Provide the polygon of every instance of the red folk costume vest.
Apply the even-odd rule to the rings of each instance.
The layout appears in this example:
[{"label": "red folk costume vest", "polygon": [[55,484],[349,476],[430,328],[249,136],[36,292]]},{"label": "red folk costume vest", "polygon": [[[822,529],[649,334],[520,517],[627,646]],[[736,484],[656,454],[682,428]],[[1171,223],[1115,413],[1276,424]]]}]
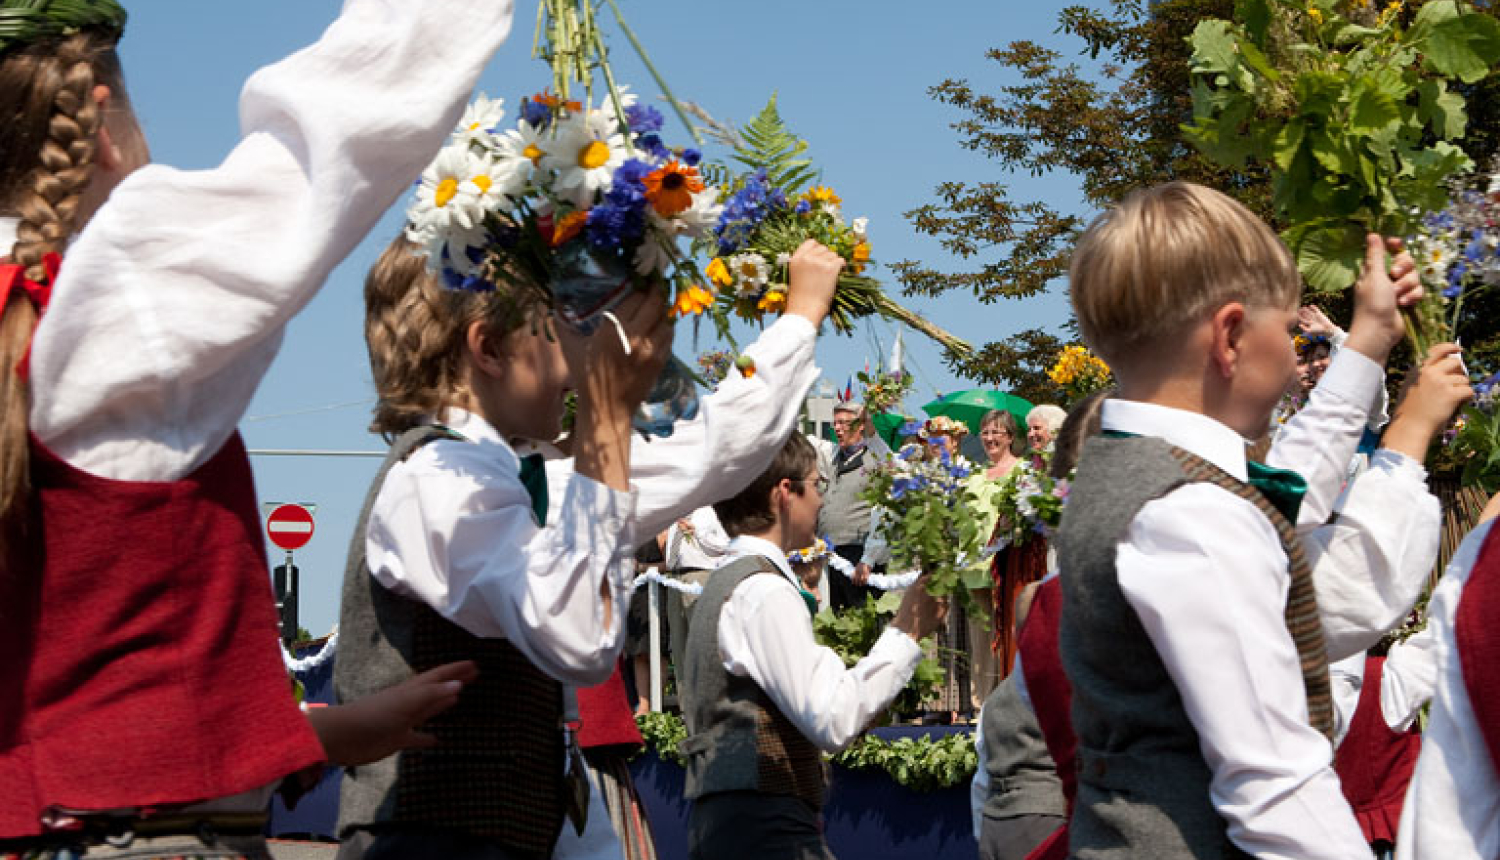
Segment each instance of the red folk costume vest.
[{"label": "red folk costume vest", "polygon": [[[1049,752],[1056,765],[1070,815],[1077,791],[1076,740],[1070,717],[1072,689],[1062,665],[1059,647],[1059,630],[1062,594],[1059,578],[1041,582],[1036,591],[1025,623],[1020,631],[1018,648],[1027,691]],[[1028,854],[1027,860],[1066,860],[1069,848],[1068,829],[1066,823]]]},{"label": "red folk costume vest", "polygon": [[207,463],[180,481],[158,483],[106,480],[69,466],[32,438],[32,474],[40,516],[39,561],[14,566],[9,581],[0,581],[0,624],[7,649],[0,670],[0,839],[37,835],[47,809],[90,811],[158,807],[228,796],[261,787],[323,759],[319,742],[295,704],[275,643],[278,631],[255,507],[253,481],[243,445],[237,434]]},{"label": "red folk costume vest", "polygon": [[585,750],[607,747],[616,747],[624,754],[631,755],[643,748],[644,742],[634,718],[621,671],[617,665],[608,679],[599,685],[577,689],[576,693],[581,721],[578,737],[580,747]]},{"label": "red folk costume vest", "polygon": [[1485,539],[1462,592],[1455,618],[1455,639],[1464,683],[1493,765],[1500,773],[1500,527],[1492,526]]},{"label": "red folk costume vest", "polygon": [[1415,728],[1399,733],[1388,728],[1381,711],[1380,695],[1385,657],[1366,657],[1364,680],[1350,727],[1335,755],[1334,768],[1340,779],[1342,789],[1368,842],[1384,841],[1394,845],[1407,787],[1412,777],[1421,746],[1421,736]]}]

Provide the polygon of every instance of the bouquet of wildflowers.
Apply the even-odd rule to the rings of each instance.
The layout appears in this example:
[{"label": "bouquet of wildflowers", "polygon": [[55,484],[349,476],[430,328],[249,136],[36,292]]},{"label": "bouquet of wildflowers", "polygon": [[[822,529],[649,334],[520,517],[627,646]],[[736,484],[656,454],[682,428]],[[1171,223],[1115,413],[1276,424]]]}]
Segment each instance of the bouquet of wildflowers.
[{"label": "bouquet of wildflowers", "polygon": [[1417,234],[1408,243],[1426,289],[1424,297],[1407,319],[1410,338],[1420,360],[1433,344],[1457,339],[1464,308],[1500,282],[1500,186],[1500,169],[1487,176],[1458,179],[1452,183],[1447,207],[1424,216]]},{"label": "bouquet of wildflowers", "polygon": [[[874,470],[862,498],[879,507],[895,570],[920,569],[927,577],[927,590],[934,595],[956,594],[966,600],[969,591],[961,586],[961,568],[977,554],[984,536],[978,535],[978,524],[972,509],[975,500],[964,479],[974,471],[973,465],[960,455],[952,455],[936,440],[921,439],[906,445]],[[916,435],[922,427],[914,421],[902,430],[905,435]]]},{"label": "bouquet of wildflowers", "polygon": [[1049,538],[1059,525],[1062,509],[1066,501],[1070,484],[1069,479],[1052,479],[1045,462],[1022,461],[1009,473],[995,498],[995,504],[999,514],[997,532],[992,543],[992,548],[999,549],[1007,545],[1021,545],[1027,543],[1033,535],[1040,534]]},{"label": "bouquet of wildflowers", "polygon": [[705,380],[711,385],[716,385],[726,377],[735,360],[732,354],[725,350],[717,349],[701,353],[697,358],[697,364]]},{"label": "bouquet of wildflowers", "polygon": [[839,333],[850,333],[856,319],[878,314],[903,323],[934,339],[951,351],[963,355],[972,347],[895,303],[866,271],[872,265],[866,218],[845,219],[840,196],[831,188],[813,183],[817,176],[809,159],[800,157],[808,145],[789,131],[780,117],[773,97],[764,110],[747,125],[732,157],[747,169],[739,172],[725,164],[713,164],[706,172],[724,187],[726,198],[711,240],[698,246],[712,258],[704,270],[719,302],[713,314],[721,332],[727,331],[730,314],[754,322],[785,307],[788,286],[788,265],[792,253],[807,239],[814,239],[842,256],[847,263],[840,277],[829,319]]},{"label": "bouquet of wildflowers", "polygon": [[856,377],[865,386],[864,405],[868,413],[872,415],[893,411],[902,401],[913,385],[913,378],[908,374],[898,371],[872,374],[862,371]]},{"label": "bouquet of wildflowers", "polygon": [[1112,384],[1112,374],[1107,364],[1083,345],[1070,345],[1063,349],[1048,372],[1049,377],[1063,389],[1070,402],[1075,402],[1095,392]]},{"label": "bouquet of wildflowers", "polygon": [[520,119],[507,129],[502,101],[480,97],[468,109],[449,142],[424,173],[408,211],[408,237],[424,247],[431,269],[454,288],[486,290],[502,279],[521,288],[539,291],[565,322],[586,327],[631,289],[664,280],[673,287],[675,312],[686,312],[703,300],[702,275],[678,240],[709,237],[720,216],[719,190],[706,185],[698,173],[699,153],[691,148],[669,149],[658,136],[664,119],[654,108],[639,105],[626,93],[621,99],[623,116],[610,99],[595,109],[543,93],[524,101]]}]

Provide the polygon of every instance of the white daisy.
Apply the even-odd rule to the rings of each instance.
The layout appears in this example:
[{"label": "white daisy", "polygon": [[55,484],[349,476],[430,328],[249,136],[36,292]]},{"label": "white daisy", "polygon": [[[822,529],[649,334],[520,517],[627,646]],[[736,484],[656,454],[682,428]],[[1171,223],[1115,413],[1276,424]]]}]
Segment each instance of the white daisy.
[{"label": "white daisy", "polygon": [[677,251],[672,237],[675,231],[672,225],[663,221],[653,212],[650,216],[652,222],[636,251],[634,258],[634,267],[636,272],[641,275],[662,274],[677,259]]},{"label": "white daisy", "polygon": [[539,167],[555,172],[551,190],[581,208],[592,207],[596,194],[607,190],[611,184],[614,172],[626,159],[625,141],[613,119],[598,111],[591,111],[586,115],[572,115],[556,126],[554,139],[547,144]]},{"label": "white daisy", "polygon": [[498,160],[517,162],[516,169],[528,179],[545,154],[545,147],[551,143],[542,130],[522,119],[515,128],[491,139],[491,151]]},{"label": "white daisy", "polygon": [[504,117],[504,99],[490,99],[482,93],[472,103],[467,106],[453,135],[453,140],[486,144],[495,134],[492,130],[498,126]]},{"label": "white daisy", "polygon": [[858,242],[863,242],[867,241],[867,230],[869,219],[865,217],[860,217],[853,220],[851,224],[851,230]]},{"label": "white daisy", "polygon": [[676,217],[686,235],[695,239],[708,236],[716,226],[724,208],[719,202],[719,189],[711,187],[692,195],[692,203],[689,208],[679,213]]},{"label": "white daisy", "polygon": [[471,151],[465,142],[445,147],[423,173],[416,192],[416,198],[408,209],[407,220],[419,232],[435,231],[442,233],[456,227],[467,229],[482,221],[484,212],[480,209],[482,194],[463,193],[463,186],[477,176],[485,172],[485,160]]},{"label": "white daisy", "polygon": [[757,253],[750,252],[731,256],[728,261],[729,272],[734,276],[738,290],[741,294],[756,295],[764,289],[768,282],[769,273],[767,263],[764,257]]}]

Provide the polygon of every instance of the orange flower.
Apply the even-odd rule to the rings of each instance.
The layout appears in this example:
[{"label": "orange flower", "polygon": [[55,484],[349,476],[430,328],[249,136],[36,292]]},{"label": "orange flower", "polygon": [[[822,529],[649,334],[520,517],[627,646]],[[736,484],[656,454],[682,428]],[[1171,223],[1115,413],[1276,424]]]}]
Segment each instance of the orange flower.
[{"label": "orange flower", "polygon": [[770,290],[761,298],[757,306],[760,311],[768,313],[779,313],[786,307],[787,301],[787,293],[777,290]]},{"label": "orange flower", "polygon": [[742,354],[735,359],[735,365],[745,379],[750,379],[754,377],[756,371],[756,367],[753,357]]},{"label": "orange flower", "polygon": [[675,319],[685,316],[702,314],[714,304],[715,295],[696,283],[679,290],[673,306],[669,312],[669,316]]},{"label": "orange flower", "polygon": [[564,215],[557,219],[549,244],[553,247],[559,247],[579,235],[586,223],[588,215],[588,210],[575,210]]},{"label": "orange flower", "polygon": [[720,288],[726,288],[732,285],[734,280],[722,258],[715,257],[710,263],[705,270],[706,275],[714,285]]},{"label": "orange flower", "polygon": [[865,264],[870,260],[871,247],[868,242],[859,242],[854,248],[852,254],[852,262],[851,269],[855,274],[859,274],[865,268]]},{"label": "orange flower", "polygon": [[581,102],[574,100],[563,102],[548,89],[531,97],[533,101],[543,105],[554,111],[560,106],[564,107],[567,111],[575,113],[581,111]]},{"label": "orange flower", "polygon": [[675,158],[662,167],[644,177],[645,195],[660,216],[670,218],[692,206],[691,194],[704,191],[704,186],[695,167],[680,164]]}]

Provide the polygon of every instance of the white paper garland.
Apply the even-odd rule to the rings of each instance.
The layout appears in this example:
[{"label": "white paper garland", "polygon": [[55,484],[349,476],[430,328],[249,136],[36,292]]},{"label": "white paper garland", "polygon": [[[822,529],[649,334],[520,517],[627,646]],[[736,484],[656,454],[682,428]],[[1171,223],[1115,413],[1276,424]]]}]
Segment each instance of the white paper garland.
[{"label": "white paper garland", "polygon": [[294,674],[309,672],[319,668],[335,656],[337,647],[338,629],[335,625],[322,647],[315,653],[302,658],[294,657],[286,648],[284,644],[279,643],[284,664],[287,670]]}]

